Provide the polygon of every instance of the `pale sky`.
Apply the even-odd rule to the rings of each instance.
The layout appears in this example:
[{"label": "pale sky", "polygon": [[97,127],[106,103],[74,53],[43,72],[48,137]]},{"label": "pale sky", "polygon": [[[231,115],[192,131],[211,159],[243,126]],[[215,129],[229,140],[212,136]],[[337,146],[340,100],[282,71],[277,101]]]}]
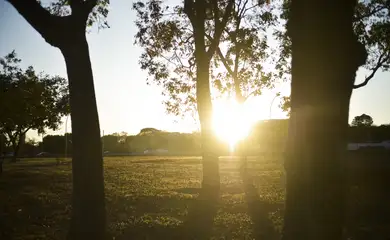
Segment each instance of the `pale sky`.
[{"label": "pale sky", "polygon": [[[108,19],[111,28],[99,31],[95,30],[88,34],[88,39],[91,59],[94,76],[100,123],[101,129],[108,133],[125,131],[131,134],[135,134],[145,127],[152,127],[165,130],[190,132],[198,128],[190,121],[185,121],[166,115],[164,107],[161,103],[162,99],[161,92],[158,87],[146,85],[146,73],[139,68],[138,61],[141,50],[138,46],[133,45],[136,28],[134,22],[136,13],[131,9],[132,1],[118,0],[111,1]],[[17,12],[6,0],[0,0],[0,56],[2,57],[13,50],[17,51],[18,57],[22,59],[22,67],[33,66],[36,70],[45,72],[52,75],[59,75],[66,78],[66,70],[63,58],[59,50],[49,45]],[[366,87],[354,91],[351,102],[350,119],[357,115],[365,113],[373,117],[375,124],[390,123],[390,113],[389,109],[390,97],[390,73],[378,73]],[[269,117],[269,107],[275,93],[269,92],[262,97],[252,100],[253,111],[258,111],[257,118],[262,119]],[[285,116],[278,108],[278,99],[273,103],[272,118],[281,118]],[[358,71],[358,79],[364,79],[363,71]],[[56,133],[63,134],[65,130],[64,124]],[[29,137],[37,137],[36,133],[30,132]],[[285,85],[284,92],[290,87]],[[70,129],[70,120],[68,126],[68,133]],[[280,91],[277,89],[272,92]]]}]

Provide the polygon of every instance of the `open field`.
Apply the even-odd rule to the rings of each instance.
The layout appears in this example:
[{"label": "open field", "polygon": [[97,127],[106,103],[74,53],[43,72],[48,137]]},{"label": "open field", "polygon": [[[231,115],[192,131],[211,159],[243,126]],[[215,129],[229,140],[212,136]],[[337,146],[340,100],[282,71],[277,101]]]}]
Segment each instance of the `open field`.
[{"label": "open field", "polygon": [[[201,176],[200,157],[116,157],[105,159],[106,194],[109,231],[113,239],[263,239],[270,240],[279,238],[283,218],[284,182],[281,157],[266,158],[264,157],[250,158],[248,165],[248,172],[252,178],[251,184],[244,185],[238,167],[238,161],[229,157],[221,158],[221,172],[222,192],[220,200],[214,203],[202,201],[202,196],[198,198]],[[64,239],[67,230],[70,213],[71,173],[71,165],[67,160],[57,167],[54,159],[24,159],[18,163],[4,164],[4,172],[0,180],[0,239]],[[389,177],[383,176],[384,168],[367,168],[367,160],[351,159],[353,171],[348,171],[348,192],[347,235],[352,239],[390,239],[390,199],[387,186]]]}]

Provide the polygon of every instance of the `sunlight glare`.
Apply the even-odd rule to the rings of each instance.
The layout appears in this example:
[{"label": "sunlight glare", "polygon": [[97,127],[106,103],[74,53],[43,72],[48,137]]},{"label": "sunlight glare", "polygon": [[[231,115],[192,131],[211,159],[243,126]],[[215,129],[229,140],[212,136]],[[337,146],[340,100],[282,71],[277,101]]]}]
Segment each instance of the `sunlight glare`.
[{"label": "sunlight glare", "polygon": [[230,147],[230,151],[234,151],[234,148],[237,142],[247,137],[252,126],[257,119],[254,113],[254,109],[249,107],[247,104],[239,105],[236,101],[232,100],[218,100],[214,105],[213,127],[216,134],[220,139],[227,142]]}]

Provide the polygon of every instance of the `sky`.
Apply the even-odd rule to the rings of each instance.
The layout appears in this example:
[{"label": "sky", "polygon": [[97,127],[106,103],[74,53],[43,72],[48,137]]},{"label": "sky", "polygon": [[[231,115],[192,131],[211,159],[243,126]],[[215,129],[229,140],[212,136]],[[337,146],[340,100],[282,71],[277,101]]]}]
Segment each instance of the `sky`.
[{"label": "sky", "polygon": [[[134,44],[134,36],[137,30],[134,23],[135,13],[132,9],[132,1],[119,0],[110,2],[108,21],[111,28],[98,31],[94,29],[87,35],[90,51],[101,129],[105,134],[124,131],[130,134],[137,134],[141,128],[150,127],[171,131],[189,132],[197,130],[197,126],[191,120],[182,120],[166,114],[162,101],[161,90],[156,86],[150,86],[146,84],[147,73],[140,69],[138,62],[142,49]],[[22,61],[22,67],[32,66],[38,71],[43,71],[48,74],[66,77],[66,68],[63,57],[58,49],[51,46],[27,23],[9,3],[4,0],[0,0],[0,54],[1,58],[14,49]],[[350,119],[357,115],[364,113],[373,117],[375,124],[390,123],[390,113],[389,109],[390,97],[389,91],[390,87],[390,73],[378,72],[367,86],[353,92],[350,109]],[[265,93],[261,97],[251,100],[250,104],[257,113],[256,118],[265,119],[269,117],[269,109],[275,94],[280,89],[276,89]],[[272,104],[272,118],[284,118],[285,114],[278,108],[278,98]],[[66,128],[64,124],[55,132],[49,130],[47,134],[63,134],[65,130],[70,131],[70,119]],[[366,72],[359,70],[357,76],[357,81],[364,79]],[[41,138],[33,131],[29,131],[28,136],[32,138]],[[283,92],[288,92],[289,85],[285,84],[277,88],[283,88]]]}]

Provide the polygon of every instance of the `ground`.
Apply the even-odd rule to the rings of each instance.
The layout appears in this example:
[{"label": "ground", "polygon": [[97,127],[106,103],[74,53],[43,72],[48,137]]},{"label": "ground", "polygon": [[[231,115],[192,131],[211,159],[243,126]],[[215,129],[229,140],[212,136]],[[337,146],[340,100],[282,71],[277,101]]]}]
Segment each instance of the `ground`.
[{"label": "ground", "polygon": [[[263,239],[270,240],[278,238],[281,230],[284,207],[284,174],[280,156],[249,158],[247,175],[252,177],[244,183],[239,171],[239,162],[229,157],[221,158],[221,177],[222,189],[220,199],[216,202],[204,201],[200,192],[201,169],[200,158],[196,157],[121,157],[105,158],[105,172],[108,227],[112,239]],[[0,179],[0,239],[64,239],[69,224],[71,187],[71,165],[68,159],[56,167],[56,159],[24,159],[20,162],[5,164],[3,175]],[[389,200],[385,184],[381,184],[385,179],[380,174],[383,169],[367,168],[361,159],[354,159],[353,170],[348,172],[347,203],[348,207],[347,220],[347,235],[354,239],[390,239]]]}]

